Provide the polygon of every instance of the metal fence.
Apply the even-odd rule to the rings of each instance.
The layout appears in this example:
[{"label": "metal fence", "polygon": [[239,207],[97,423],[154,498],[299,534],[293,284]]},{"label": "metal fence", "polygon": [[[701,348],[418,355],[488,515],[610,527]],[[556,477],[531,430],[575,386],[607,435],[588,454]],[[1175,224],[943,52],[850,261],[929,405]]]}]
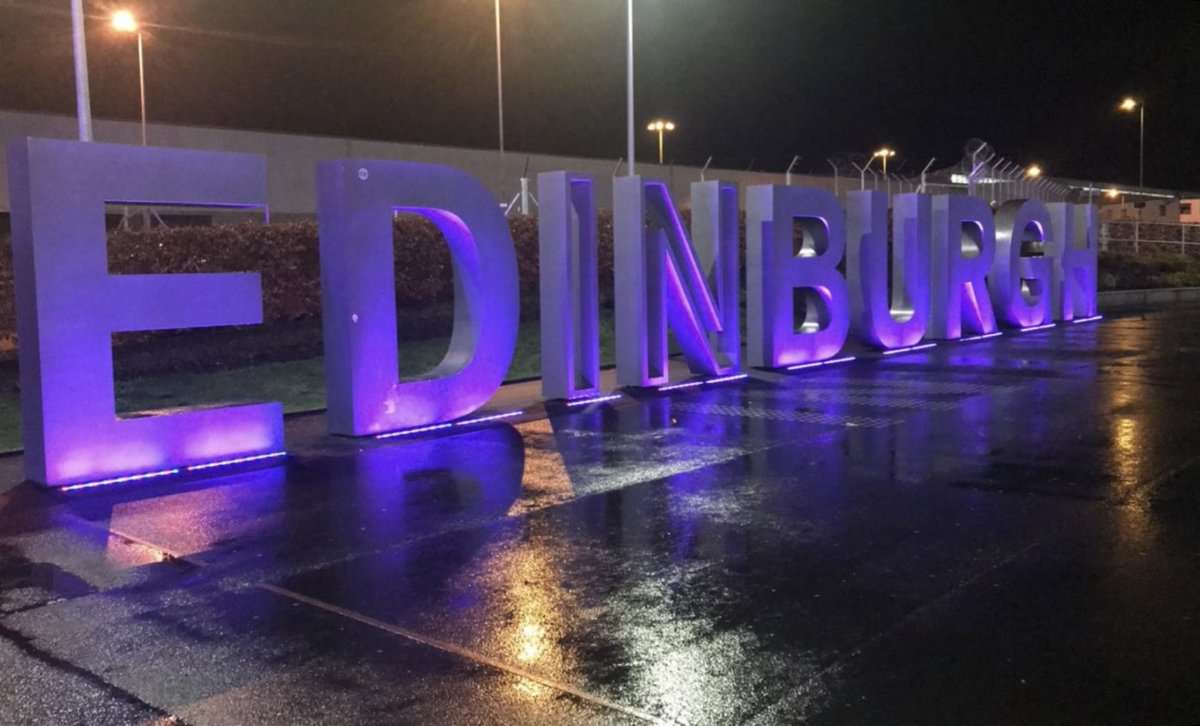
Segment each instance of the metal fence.
[{"label": "metal fence", "polygon": [[1134,220],[1102,223],[1100,234],[1100,246],[1103,251],[1123,251],[1136,253],[1173,252],[1181,254],[1200,255],[1200,224],[1191,224],[1152,222],[1142,222]]}]

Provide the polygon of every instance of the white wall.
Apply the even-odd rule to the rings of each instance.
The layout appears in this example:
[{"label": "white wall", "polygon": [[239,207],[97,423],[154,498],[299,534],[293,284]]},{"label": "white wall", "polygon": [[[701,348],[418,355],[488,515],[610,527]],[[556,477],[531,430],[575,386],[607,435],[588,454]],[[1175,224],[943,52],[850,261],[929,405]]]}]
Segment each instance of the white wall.
[{"label": "white wall", "polygon": [[[458,167],[478,177],[499,198],[507,203],[519,190],[519,180],[528,158],[532,190],[536,193],[536,175],[543,171],[568,170],[592,176],[599,208],[611,207],[611,180],[616,160],[529,154],[509,150],[502,162],[497,151],[198,127],[150,124],[147,135],[152,146],[259,153],[268,159],[268,197],[273,215],[315,214],[315,166],[318,161],[342,158],[391,159],[445,164]],[[0,196],[0,213],[9,211],[6,147],[9,140],[27,136],[54,138],[77,138],[76,118],[69,116],[0,111]],[[667,180],[678,203],[686,203],[689,183],[700,180],[699,167],[666,167],[639,161],[637,169],[644,176]],[[97,142],[137,144],[141,136],[137,123],[95,119],[94,136]],[[783,174],[709,169],[705,177],[737,183],[742,190],[751,184],[783,183]],[[799,186],[833,188],[833,178],[793,175],[793,183]],[[842,192],[851,180],[842,179]]]}]

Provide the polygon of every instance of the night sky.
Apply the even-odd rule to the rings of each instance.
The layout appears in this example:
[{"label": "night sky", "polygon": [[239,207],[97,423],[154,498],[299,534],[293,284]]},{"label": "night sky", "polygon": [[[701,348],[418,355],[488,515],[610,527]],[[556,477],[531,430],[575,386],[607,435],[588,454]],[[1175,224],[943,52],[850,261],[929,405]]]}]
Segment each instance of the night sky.
[{"label": "night sky", "polygon": [[[1060,0],[989,2],[895,0],[635,0],[639,159],[650,159],[655,144],[644,123],[661,114],[680,124],[668,143],[668,160],[699,165],[711,153],[715,166],[781,171],[794,153],[804,157],[800,170],[824,170],[826,157],[891,145],[901,152],[891,168],[914,174],[932,155],[947,163],[959,160],[965,140],[980,136],[1010,159],[1040,163],[1052,174],[1115,182],[1137,182],[1137,120],[1115,109],[1123,94],[1147,98],[1146,184],[1200,190],[1200,2],[1188,0],[1149,3]],[[126,3],[88,1],[93,113],[98,117],[137,118],[136,50],[133,38],[113,33],[103,16],[126,6],[148,24],[146,51],[151,120],[477,147],[496,145],[494,46],[492,0],[132,0]],[[624,0],[504,0],[506,130],[509,149],[615,158],[624,154]],[[68,0],[0,0],[0,108],[74,113]]]}]

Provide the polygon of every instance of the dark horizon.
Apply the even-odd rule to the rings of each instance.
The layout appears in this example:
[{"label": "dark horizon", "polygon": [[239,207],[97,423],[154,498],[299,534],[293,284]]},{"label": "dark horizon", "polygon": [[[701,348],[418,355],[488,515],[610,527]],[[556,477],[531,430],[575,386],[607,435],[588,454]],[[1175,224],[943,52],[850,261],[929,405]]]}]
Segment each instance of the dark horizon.
[{"label": "dark horizon", "polygon": [[[958,161],[967,138],[983,138],[1010,160],[1040,164],[1048,174],[1126,184],[1137,183],[1137,118],[1116,110],[1122,96],[1146,98],[1146,185],[1200,190],[1200,80],[1188,62],[1200,57],[1200,2],[1101,7],[1089,2],[951,4],[931,2],[720,2],[716,0],[637,0],[635,38],[639,161],[651,160],[656,143],[644,124],[656,116],[670,117],[680,128],[667,141],[667,161],[700,165],[711,153],[714,166],[782,171],[794,153],[804,157],[797,171],[827,172],[826,157],[890,146],[900,151],[891,169],[913,175],[934,155],[939,167]],[[138,112],[135,41],[111,30],[106,19],[115,8],[131,9],[146,26],[147,93],[150,121],[487,148],[496,147],[495,47],[491,0],[345,1],[136,0],[126,3],[87,1],[93,115],[134,120]],[[509,150],[614,158],[625,155],[624,3],[617,0],[503,0],[506,138]],[[14,110],[75,113],[68,1],[0,0],[0,107]]]}]

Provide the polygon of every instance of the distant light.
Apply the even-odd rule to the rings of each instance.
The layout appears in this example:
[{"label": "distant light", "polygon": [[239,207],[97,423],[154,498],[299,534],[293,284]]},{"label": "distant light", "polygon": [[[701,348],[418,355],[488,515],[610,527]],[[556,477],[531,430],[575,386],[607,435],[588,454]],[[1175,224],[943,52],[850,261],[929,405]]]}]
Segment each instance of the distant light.
[{"label": "distant light", "polygon": [[874,152],[873,157],[879,157],[890,158],[895,156],[897,152],[893,149],[886,147],[884,147]]},{"label": "distant light", "polygon": [[670,131],[674,131],[676,127],[673,121],[658,119],[650,122],[647,127],[647,130],[653,132]]},{"label": "distant light", "polygon": [[1104,193],[1107,197],[1115,199],[1120,195],[1120,190],[1113,188],[1107,189]]},{"label": "distant light", "polygon": [[139,25],[133,14],[127,10],[119,10],[113,14],[111,22],[114,29],[121,32],[137,32]]},{"label": "distant light", "polygon": [[1032,178],[1036,178],[1041,176],[1043,172],[1042,168],[1039,165],[1035,164],[1030,166],[1026,170],[1026,176]]},{"label": "distant light", "polygon": [[1140,103],[1135,99],[1131,97],[1127,97],[1120,103],[1119,109],[1127,112],[1131,112],[1137,109]]}]

